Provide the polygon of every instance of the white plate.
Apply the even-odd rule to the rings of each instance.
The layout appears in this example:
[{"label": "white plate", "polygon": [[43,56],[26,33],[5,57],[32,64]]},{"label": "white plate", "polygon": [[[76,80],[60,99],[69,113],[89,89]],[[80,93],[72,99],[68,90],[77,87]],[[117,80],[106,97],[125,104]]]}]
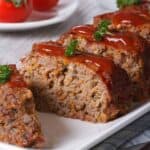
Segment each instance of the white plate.
[{"label": "white plate", "polygon": [[69,18],[76,10],[78,8],[79,0],[72,0],[74,1],[68,0],[60,0],[60,1],[57,7],[54,9],[48,12],[44,13],[42,13],[34,11],[33,12],[29,19],[25,22],[19,23],[0,23],[0,31],[17,31],[24,30],[33,29],[46,26],[51,25],[62,22]]},{"label": "white plate", "polygon": [[[40,113],[40,117],[42,125],[43,130],[47,141],[46,150],[86,150],[90,148],[96,144],[102,141],[116,132],[140,117],[147,112],[150,111],[150,103],[148,103],[120,118],[111,122],[103,124],[102,123],[96,124],[94,124],[77,120],[69,119],[53,115],[54,114],[48,114]],[[26,149],[13,146],[2,143],[0,143],[0,150],[28,150]],[[43,149],[40,150],[44,150],[44,147]]]}]

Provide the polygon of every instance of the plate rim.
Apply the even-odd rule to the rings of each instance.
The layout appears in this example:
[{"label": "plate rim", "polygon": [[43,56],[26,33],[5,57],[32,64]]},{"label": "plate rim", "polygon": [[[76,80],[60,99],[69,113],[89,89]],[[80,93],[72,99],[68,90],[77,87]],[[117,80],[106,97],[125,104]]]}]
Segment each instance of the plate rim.
[{"label": "plate rim", "polygon": [[77,9],[79,4],[79,0],[74,0],[72,4],[70,2],[69,4],[73,6],[73,9],[70,10],[69,13],[65,14],[65,16],[57,17],[56,15],[56,17],[43,20],[35,21],[28,22],[14,23],[0,23],[0,31],[21,31],[25,30],[32,29],[40,28],[45,26],[52,25],[63,22],[64,21],[68,19]]},{"label": "plate rim", "polygon": [[98,136],[94,138],[88,143],[85,145],[81,145],[81,147],[79,148],[84,149],[89,149],[91,148],[100,142],[101,142],[108,138],[114,134],[118,132],[122,129],[126,127],[132,123],[140,118],[147,113],[150,112],[150,103],[149,101],[144,104],[140,106],[139,105],[136,109],[132,109],[134,110],[128,113],[124,116],[121,117],[127,117],[123,120],[119,120],[121,121],[115,125],[112,125],[112,127],[107,129],[100,138],[100,136]]},{"label": "plate rim", "polygon": [[[150,106],[150,102],[148,102],[144,104],[143,105],[138,107],[134,110],[122,117],[126,117],[124,119],[120,120],[120,122],[115,125],[113,123],[112,127],[109,127],[106,131],[101,134],[103,135],[99,135],[87,142],[89,143],[86,144],[80,143],[81,145],[79,146],[78,144],[75,148],[74,146],[74,149],[84,150],[92,148],[94,146],[100,142],[104,141],[106,139],[112,135],[125,127],[141,117],[145,114],[149,112]],[[35,150],[37,149],[28,148],[24,148],[9,144],[1,142],[0,143],[0,148],[3,148],[3,150],[7,150],[9,148],[12,150]],[[59,147],[58,150],[61,150]],[[67,150],[69,150],[68,148]]]}]

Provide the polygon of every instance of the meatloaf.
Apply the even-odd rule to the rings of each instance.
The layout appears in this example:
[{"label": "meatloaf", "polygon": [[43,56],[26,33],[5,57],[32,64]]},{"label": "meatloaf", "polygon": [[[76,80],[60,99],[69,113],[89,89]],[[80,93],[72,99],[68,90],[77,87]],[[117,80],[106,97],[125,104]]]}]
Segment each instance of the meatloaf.
[{"label": "meatloaf", "polygon": [[133,83],[135,96],[135,99],[141,99],[139,100],[147,99],[149,96],[149,89],[150,85],[148,84],[150,73],[149,75],[150,67],[150,57],[149,46],[145,40],[141,37],[135,34],[136,33],[126,32],[112,32],[108,34],[107,34],[99,41],[95,40],[94,35],[95,31],[98,29],[91,25],[81,25],[83,26],[78,26],[74,27],[67,33],[62,36],[61,37],[58,41],[60,43],[64,45],[62,46],[67,46],[73,40],[77,40],[77,44],[76,49],[79,51],[94,54],[99,56],[108,57],[112,59],[115,63],[121,66],[128,74]]},{"label": "meatloaf", "polygon": [[115,12],[103,14],[98,16],[94,17],[94,25],[97,27],[100,22],[105,19],[109,20],[111,21],[111,25],[108,27],[112,30],[123,31],[128,31],[137,33],[144,38],[150,42],[150,2],[148,2],[140,5],[136,5],[130,6],[128,7]]},{"label": "meatloaf", "polygon": [[126,113],[129,109],[132,104],[132,99],[131,95],[132,87],[128,76],[125,71],[108,59],[86,54],[75,54],[69,58],[65,54],[65,48],[59,44],[55,42],[45,42],[43,43],[35,44],[31,53],[27,56],[21,60],[20,71],[23,76],[25,80],[30,86],[36,98],[37,109],[41,111],[46,111],[53,112],[59,115],[94,122],[106,122]]},{"label": "meatloaf", "polygon": [[[5,66],[3,65],[1,66],[0,67],[0,116],[0,141],[24,147],[38,147],[42,145],[43,139],[40,126],[35,109],[32,92],[29,90],[26,84],[23,80],[23,79],[19,74],[14,65]],[[7,78],[7,81],[3,80]]]}]

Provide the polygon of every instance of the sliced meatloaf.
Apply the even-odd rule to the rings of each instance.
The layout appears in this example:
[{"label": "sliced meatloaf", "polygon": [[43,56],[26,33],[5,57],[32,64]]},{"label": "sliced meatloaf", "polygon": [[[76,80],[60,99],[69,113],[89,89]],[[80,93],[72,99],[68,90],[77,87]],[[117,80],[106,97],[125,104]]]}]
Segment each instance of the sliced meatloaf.
[{"label": "sliced meatloaf", "polygon": [[150,68],[150,54],[147,42],[144,39],[137,35],[133,33],[129,32],[112,32],[107,35],[106,35],[99,41],[95,40],[94,35],[94,34],[97,29],[91,25],[84,25],[82,26],[77,26],[72,28],[69,32],[65,34],[60,38],[58,42],[66,46],[73,40],[77,40],[77,45],[76,49],[79,51],[94,54],[100,56],[108,57],[112,59],[115,63],[121,66],[128,74],[131,80],[133,81],[134,91],[136,95],[136,99],[146,99],[149,95],[149,91],[148,89],[150,86],[145,84],[146,83],[148,84]]},{"label": "sliced meatloaf", "polygon": [[144,38],[150,42],[150,2],[148,2],[140,5],[136,5],[125,8],[115,12],[103,14],[98,16],[94,17],[94,25],[97,27],[100,22],[105,19],[109,20],[111,21],[111,25],[108,27],[112,30],[123,31],[128,31],[132,32],[137,33]]},{"label": "sliced meatloaf", "polygon": [[[29,90],[26,84],[23,80],[23,79],[19,74],[14,65],[9,65],[11,66],[0,66],[0,141],[24,147],[38,147],[42,145],[43,137],[42,135],[40,126],[35,109],[32,92]],[[9,73],[10,77],[9,75],[6,82],[5,78]]]},{"label": "sliced meatloaf", "polygon": [[110,60],[105,58],[98,57],[93,55],[81,54],[75,54],[69,58],[65,55],[65,50],[62,46],[57,43],[53,42],[46,42],[44,43],[35,44],[31,53],[26,57],[21,60],[20,71],[26,81],[31,87],[35,96],[38,110],[43,111],[49,111],[67,117],[76,118],[89,121],[96,122],[106,122],[110,120],[114,119],[121,115],[126,113],[129,109],[132,104],[132,100],[131,93],[132,89],[130,81],[125,71],[116,65]]}]

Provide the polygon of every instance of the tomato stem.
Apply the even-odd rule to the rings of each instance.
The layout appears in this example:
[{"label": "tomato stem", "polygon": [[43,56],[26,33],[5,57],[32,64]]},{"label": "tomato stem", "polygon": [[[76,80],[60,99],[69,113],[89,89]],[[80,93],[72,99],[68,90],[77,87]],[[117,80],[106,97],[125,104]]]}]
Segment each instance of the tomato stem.
[{"label": "tomato stem", "polygon": [[27,0],[5,0],[8,2],[14,3],[12,4],[17,8],[22,6],[22,5],[27,3]]}]

